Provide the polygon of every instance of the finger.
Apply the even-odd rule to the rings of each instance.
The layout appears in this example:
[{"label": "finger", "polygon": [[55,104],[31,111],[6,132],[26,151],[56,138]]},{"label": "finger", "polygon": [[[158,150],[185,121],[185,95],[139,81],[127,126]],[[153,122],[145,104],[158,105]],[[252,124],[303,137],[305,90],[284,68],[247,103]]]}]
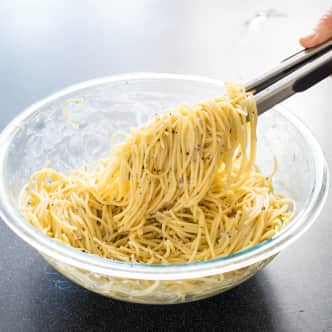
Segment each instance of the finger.
[{"label": "finger", "polygon": [[301,46],[305,47],[303,48],[308,48],[316,46],[317,34],[314,32],[312,32],[312,33],[304,37],[300,38],[299,43],[300,41]]},{"label": "finger", "polygon": [[330,9],[320,20],[318,24],[313,32],[307,36],[300,39],[300,43],[303,47],[308,48],[316,46],[332,38],[332,9]]}]

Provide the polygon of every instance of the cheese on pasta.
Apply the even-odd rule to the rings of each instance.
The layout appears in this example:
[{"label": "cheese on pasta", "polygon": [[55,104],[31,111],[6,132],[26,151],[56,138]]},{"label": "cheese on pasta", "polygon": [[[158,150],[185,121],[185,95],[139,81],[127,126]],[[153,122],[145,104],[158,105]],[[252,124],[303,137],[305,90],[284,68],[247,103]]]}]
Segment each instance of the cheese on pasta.
[{"label": "cheese on pasta", "polygon": [[45,168],[33,174],[22,195],[22,212],[31,224],[48,236],[75,248],[110,259],[129,262],[160,264],[183,263],[206,260],[229,255],[255,245],[275,235],[291,220],[294,208],[292,200],[274,192],[272,185],[272,176],[264,176],[255,164],[257,111],[253,96],[240,85],[228,83],[226,96],[199,103],[193,106],[181,105],[154,117],[153,121],[130,131],[124,143],[113,146],[108,158],[63,175],[52,168]]}]

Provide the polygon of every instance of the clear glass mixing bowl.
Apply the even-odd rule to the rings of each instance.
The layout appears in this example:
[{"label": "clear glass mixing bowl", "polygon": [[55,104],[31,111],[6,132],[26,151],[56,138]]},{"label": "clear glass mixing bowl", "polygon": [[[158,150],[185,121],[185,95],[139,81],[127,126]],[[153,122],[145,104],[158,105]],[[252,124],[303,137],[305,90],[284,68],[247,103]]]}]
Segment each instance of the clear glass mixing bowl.
[{"label": "clear glass mixing bowl", "polygon": [[[273,166],[273,155],[278,159],[278,171],[274,179],[275,190],[291,197],[297,202],[297,212],[291,224],[273,238],[251,248],[227,257],[187,264],[161,265],[133,264],[115,261],[80,252],[45,236],[27,222],[19,210],[19,197],[21,189],[33,172],[41,168],[48,162],[60,172],[79,167],[96,159],[105,157],[110,149],[112,133],[119,130],[123,131],[143,123],[153,115],[180,103],[192,103],[224,94],[223,83],[215,80],[197,77],[166,74],[135,74],[104,78],[81,83],[63,90],[31,106],[12,121],[0,136],[0,205],[1,217],[15,233],[39,251],[42,256],[61,273],[82,286],[95,292],[114,298],[132,302],[161,304],[193,301],[225,291],[243,282],[272,260],[274,256],[296,239],[313,223],[322,208],[328,189],[328,168],[320,146],[307,128],[290,112],[278,107],[259,117],[258,134],[258,152],[257,161],[262,170],[268,174]],[[65,118],[62,111],[64,107],[69,117],[79,128],[74,128]],[[80,103],[73,102],[79,97]]]}]

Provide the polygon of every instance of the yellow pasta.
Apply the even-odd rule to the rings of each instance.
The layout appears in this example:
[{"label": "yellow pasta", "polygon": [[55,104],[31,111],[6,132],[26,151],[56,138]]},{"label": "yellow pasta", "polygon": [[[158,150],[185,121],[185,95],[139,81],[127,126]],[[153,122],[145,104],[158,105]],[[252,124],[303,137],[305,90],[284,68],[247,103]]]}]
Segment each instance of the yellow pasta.
[{"label": "yellow pasta", "polygon": [[130,262],[160,264],[186,263],[230,255],[268,239],[281,230],[291,219],[294,209],[294,202],[273,191],[272,176],[264,176],[255,164],[257,111],[254,99],[240,84],[226,84],[227,95],[192,106],[181,105],[155,117],[152,121],[130,132],[124,143],[113,146],[108,158],[63,175],[48,167],[33,174],[22,194],[22,212],[30,223],[47,235],[75,248],[110,259]]}]

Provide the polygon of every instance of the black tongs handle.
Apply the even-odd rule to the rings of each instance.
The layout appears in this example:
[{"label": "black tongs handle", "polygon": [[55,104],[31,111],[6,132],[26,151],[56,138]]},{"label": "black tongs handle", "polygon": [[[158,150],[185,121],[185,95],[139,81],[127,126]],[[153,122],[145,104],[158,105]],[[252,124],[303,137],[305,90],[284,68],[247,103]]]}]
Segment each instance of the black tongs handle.
[{"label": "black tongs handle", "polygon": [[329,60],[324,63],[321,63],[318,67],[314,69],[309,73],[308,74],[301,77],[294,82],[294,84],[293,88],[295,92],[301,92],[306,90],[327,77],[332,74],[332,56]]},{"label": "black tongs handle", "polygon": [[332,40],[314,48],[303,50],[284,60],[276,67],[245,85],[248,91],[254,91],[256,101],[259,115],[285,99],[298,92],[304,91],[328,76],[332,73]]}]

